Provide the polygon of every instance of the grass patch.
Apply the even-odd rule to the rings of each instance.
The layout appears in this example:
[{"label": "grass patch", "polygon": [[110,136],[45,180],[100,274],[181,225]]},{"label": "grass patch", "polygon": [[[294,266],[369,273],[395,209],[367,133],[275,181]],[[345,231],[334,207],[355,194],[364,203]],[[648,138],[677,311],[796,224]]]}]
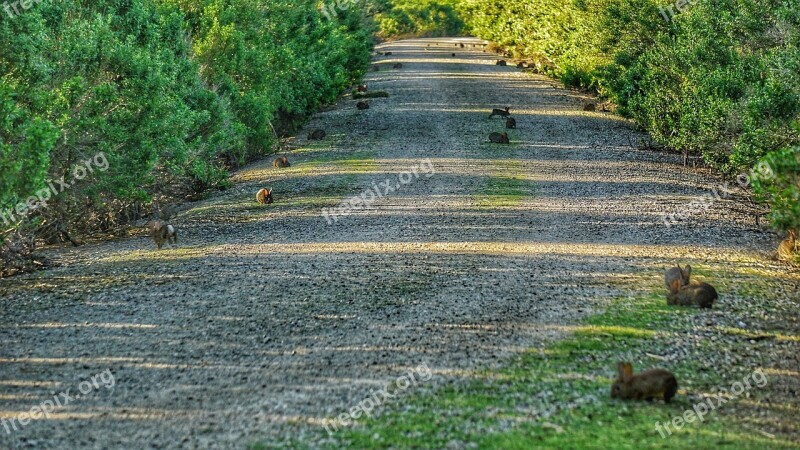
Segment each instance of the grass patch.
[{"label": "grass patch", "polygon": [[333,162],[338,169],[350,173],[356,173],[360,174],[365,173],[371,173],[376,171],[378,167],[376,159],[371,155],[352,155],[351,157],[344,159],[337,160]]},{"label": "grass patch", "polygon": [[528,182],[520,178],[505,176],[491,176],[487,182],[485,187],[485,191],[483,195],[479,195],[478,206],[483,207],[513,207],[518,205],[529,195]]},{"label": "grass patch", "polygon": [[[698,402],[687,390],[687,385],[695,392],[717,392],[718,387],[725,385],[719,376],[696,376],[703,361],[688,359],[666,364],[647,355],[664,335],[684,332],[676,318],[699,314],[698,310],[667,306],[661,292],[640,298],[615,300],[604,313],[586,318],[569,338],[557,342],[542,350],[531,350],[519,356],[503,369],[476,371],[473,376],[431,391],[413,394],[398,404],[390,405],[382,416],[362,421],[356,427],[339,430],[330,448],[488,448],[492,449],[571,448],[643,448],[682,449],[686,448],[767,449],[797,448],[796,443],[760,434],[747,427],[735,416],[725,414],[726,406],[705,416],[704,421],[684,424],[679,430],[672,426],[671,435],[662,427],[664,439],[654,425],[668,423]],[[610,400],[610,386],[615,376],[615,364],[622,359],[632,360],[636,371],[662,366],[676,373],[681,389],[671,404]],[[714,352],[713,346],[708,346],[706,351]]]},{"label": "grass patch", "polygon": [[354,99],[382,98],[389,97],[388,92],[384,91],[370,91],[366,92],[353,92],[352,97]]}]

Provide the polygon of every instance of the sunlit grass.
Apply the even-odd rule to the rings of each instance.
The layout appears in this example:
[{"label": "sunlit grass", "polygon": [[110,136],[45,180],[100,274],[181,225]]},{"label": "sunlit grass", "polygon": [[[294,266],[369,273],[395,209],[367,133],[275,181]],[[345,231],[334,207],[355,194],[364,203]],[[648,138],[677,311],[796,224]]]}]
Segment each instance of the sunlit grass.
[{"label": "sunlit grass", "polygon": [[524,180],[514,177],[494,176],[487,181],[484,194],[477,194],[479,207],[514,207],[519,205],[529,195],[528,183]]},{"label": "sunlit grass", "polygon": [[[611,400],[609,394],[620,353],[646,355],[661,335],[685,333],[674,318],[694,314],[697,310],[666,305],[661,287],[654,285],[650,294],[634,298],[618,298],[605,312],[588,317],[582,325],[573,328],[572,336],[540,350],[528,350],[502,369],[482,369],[462,378],[465,382],[414,394],[397,405],[388,405],[387,414],[359,421],[359,425],[339,431],[329,449],[344,446],[352,448],[466,448],[467,443],[486,449],[641,448],[683,449],[688,448],[760,449],[798,448],[796,443],[757,430],[758,421],[727,414],[733,408],[709,413],[703,420],[685,424],[679,429],[672,426],[669,433],[662,426],[693,407],[693,399],[686,390],[687,384],[697,395],[712,395],[725,383],[718,372],[697,377],[705,361],[679,360],[668,363],[682,387],[671,404]],[[652,359],[646,366],[636,366],[637,371],[664,363]],[[716,347],[708,345],[705,351],[714,352]],[[736,331],[720,326],[719,331]],[[656,423],[662,423],[661,433],[656,427]]]},{"label": "sunlit grass", "polygon": [[478,207],[487,208],[517,207],[527,198],[533,194],[532,182],[527,179],[521,161],[512,159],[503,159],[501,160],[488,160],[483,165],[485,171],[489,172],[490,176],[486,177],[480,191],[473,194],[477,201]]},{"label": "sunlit grass", "polygon": [[351,95],[353,99],[376,98],[382,98],[389,97],[388,92],[384,91],[369,91],[367,92],[355,92]]}]

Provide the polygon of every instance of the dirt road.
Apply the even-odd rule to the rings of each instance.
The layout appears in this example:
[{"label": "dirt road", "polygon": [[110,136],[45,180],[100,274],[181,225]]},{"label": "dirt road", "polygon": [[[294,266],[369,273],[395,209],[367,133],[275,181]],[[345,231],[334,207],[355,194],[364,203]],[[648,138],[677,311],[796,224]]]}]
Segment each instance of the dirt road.
[{"label": "dirt road", "polygon": [[[660,217],[710,192],[714,184],[707,176],[678,165],[679,157],[634,149],[641,136],[625,121],[603,112],[583,112],[580,94],[557,88],[554,81],[511,67],[495,66],[495,58],[469,39],[405,40],[382,46],[393,55],[375,57],[382,70],[368,74],[369,91],[386,90],[390,97],[372,99],[368,110],[358,111],[353,100],[345,97],[336,108],[318,115],[306,129],[324,128],[329,136],[323,141],[296,140],[289,169],[274,169],[269,160],[249,166],[234,175],[234,187],[202,202],[186,205],[174,222],[179,230],[179,247],[158,251],[146,236],[49,251],[59,266],[48,271],[0,281],[0,419],[0,448],[242,448],[256,440],[316,442],[324,425],[412,368],[425,364],[433,376],[407,392],[416,392],[468,377],[468,369],[501,364],[521,349],[540,346],[564,333],[574,321],[616,297],[631,295],[637,283],[660,283],[664,267],[678,259],[733,271],[744,256],[767,248],[774,237],[758,229],[745,209],[725,199],[691,215],[680,227],[667,228]],[[488,144],[487,133],[505,131],[502,118],[486,118],[492,108],[509,106],[517,124],[508,146]],[[67,403],[24,425],[19,415],[55,397]],[[253,195],[262,186],[274,187],[275,204],[258,206]],[[344,199],[363,194],[370,204],[332,210]]]}]

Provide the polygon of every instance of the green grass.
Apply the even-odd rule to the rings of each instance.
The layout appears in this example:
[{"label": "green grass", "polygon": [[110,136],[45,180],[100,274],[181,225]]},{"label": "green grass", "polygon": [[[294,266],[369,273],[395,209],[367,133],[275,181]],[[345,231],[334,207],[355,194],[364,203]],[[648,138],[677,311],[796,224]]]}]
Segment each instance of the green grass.
[{"label": "green grass", "polygon": [[382,98],[389,97],[388,92],[384,91],[370,91],[368,92],[352,92],[352,99],[377,98]]},{"label": "green grass", "polygon": [[483,207],[511,207],[519,205],[530,193],[529,183],[525,180],[521,178],[510,176],[493,176],[488,179],[483,193],[477,194],[478,198],[478,206]]},{"label": "green grass", "polygon": [[669,367],[676,375],[682,388],[671,404],[611,400],[609,394],[617,362],[626,355],[639,355],[633,360],[636,371],[663,365],[660,361],[646,357],[661,334],[682,332],[673,318],[697,314],[697,310],[667,306],[660,292],[641,298],[615,300],[604,313],[586,318],[570,337],[540,350],[531,350],[514,359],[504,369],[479,371],[470,379],[411,396],[397,404],[388,406],[388,411],[380,417],[362,421],[359,426],[341,430],[335,435],[337,442],[332,448],[411,448],[436,449],[448,447],[463,448],[469,443],[475,448],[520,449],[543,448],[562,449],[595,448],[624,449],[659,448],[663,449],[708,448],[736,449],[797,448],[792,442],[764,437],[739,423],[737,417],[713,410],[703,420],[687,424],[662,438],[654,424],[668,422],[692,408],[698,400],[687,395],[686,385],[713,392],[720,386],[725,386],[722,379],[714,374],[703,377],[695,376],[702,361],[684,360],[670,363]]},{"label": "green grass", "polygon": [[353,173],[366,173],[375,172],[378,166],[375,158],[373,154],[367,154],[366,152],[363,154],[354,154],[347,158],[333,161],[332,162],[335,166],[343,171]]}]

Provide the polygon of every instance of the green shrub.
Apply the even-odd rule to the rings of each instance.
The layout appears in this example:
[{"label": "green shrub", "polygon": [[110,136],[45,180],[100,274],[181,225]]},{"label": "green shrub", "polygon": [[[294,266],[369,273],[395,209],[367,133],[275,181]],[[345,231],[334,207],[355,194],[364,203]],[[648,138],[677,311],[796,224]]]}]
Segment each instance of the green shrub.
[{"label": "green shrub", "polygon": [[753,185],[755,193],[771,207],[769,215],[772,225],[781,230],[800,230],[800,147],[794,147],[772,152],[761,159],[754,170]]},{"label": "green shrub", "polygon": [[264,2],[252,0],[101,0],[93,2],[68,1],[40,3],[17,17],[0,19],[0,146],[0,210],[8,210],[47,186],[47,181],[68,177],[75,166],[102,153],[108,162],[108,170],[95,170],[37,210],[32,224],[62,221],[88,229],[109,229],[148,214],[151,200],[188,197],[225,185],[227,165],[236,165],[273,150],[274,132],[289,133],[320,105],[332,101],[367,70],[371,45],[367,23],[358,7],[343,11],[330,21],[324,18],[312,0]]},{"label": "green shrub", "polygon": [[385,11],[377,15],[375,19],[378,26],[378,35],[384,38],[406,36],[435,37],[444,36],[455,36],[460,34],[464,27],[464,23],[456,10],[457,0],[391,0],[385,7]]},{"label": "green shrub", "polygon": [[[692,3],[670,21],[665,21],[658,8],[667,4],[651,0],[529,0],[507,4],[484,0],[464,0],[459,7],[468,29],[478,36],[494,42],[517,57],[553,61],[548,72],[570,85],[592,89],[616,103],[620,113],[632,118],[652,135],[656,142],[689,154],[701,155],[709,165],[729,175],[746,172],[767,154],[782,162],[783,149],[800,144],[800,133],[795,125],[800,117],[800,2],[796,0],[706,0]],[[782,227],[790,226],[786,218],[796,214],[789,201],[791,190],[787,183],[781,194],[771,200],[777,224]],[[769,194],[794,176],[790,163],[777,164],[775,180],[762,186]]]}]

